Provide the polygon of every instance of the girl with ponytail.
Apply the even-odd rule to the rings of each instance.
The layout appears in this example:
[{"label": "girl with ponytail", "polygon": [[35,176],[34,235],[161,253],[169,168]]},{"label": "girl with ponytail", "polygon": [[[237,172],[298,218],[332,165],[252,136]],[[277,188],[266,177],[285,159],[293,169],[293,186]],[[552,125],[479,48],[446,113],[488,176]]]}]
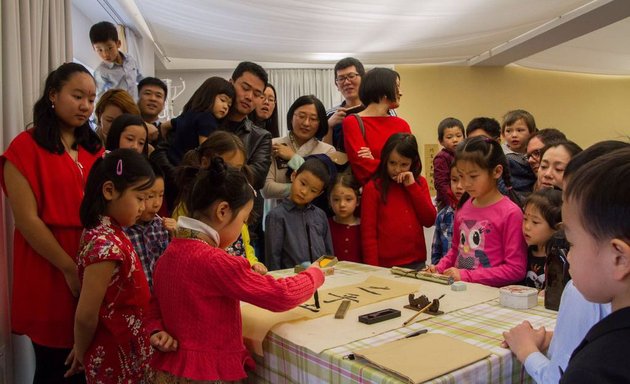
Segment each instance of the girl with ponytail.
[{"label": "girl with ponytail", "polygon": [[[467,139],[456,148],[455,162],[465,192],[460,201],[455,217],[452,247],[437,265],[430,267],[431,271],[451,276],[456,280],[472,282],[499,287],[521,281],[526,275],[527,248],[522,231],[523,215],[518,197],[512,189],[506,157],[499,143],[489,138],[480,136]],[[508,191],[508,196],[502,195],[498,188],[498,179],[502,179]]]},{"label": "girl with ponytail", "polygon": [[200,170],[185,202],[189,216],[180,216],[178,220],[178,233],[157,263],[154,273],[153,298],[147,327],[150,332],[166,331],[178,341],[178,350],[170,352],[156,351],[152,365],[156,372],[156,383],[226,381],[236,381],[247,377],[244,367],[252,368],[254,364],[243,344],[240,305],[240,300],[276,312],[289,310],[310,299],[317,288],[323,284],[324,276],[316,264],[297,275],[277,280],[269,275],[262,276],[251,269],[247,259],[229,255],[224,249],[236,240],[253,207],[255,192],[242,171],[226,165],[225,160],[218,156],[211,159],[208,168]]}]

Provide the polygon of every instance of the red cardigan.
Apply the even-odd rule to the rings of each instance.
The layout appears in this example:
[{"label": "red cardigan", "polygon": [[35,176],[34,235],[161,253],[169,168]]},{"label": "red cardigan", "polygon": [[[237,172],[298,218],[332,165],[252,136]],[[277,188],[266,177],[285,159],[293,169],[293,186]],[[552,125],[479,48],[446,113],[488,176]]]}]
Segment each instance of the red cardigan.
[{"label": "red cardigan", "polygon": [[[411,133],[410,127],[406,121],[398,117],[392,116],[377,116],[361,117],[365,130],[365,134],[362,133],[357,120],[355,116],[350,115],[343,119],[343,128],[345,148],[352,171],[355,177],[361,185],[365,185],[370,179],[377,169],[380,162],[381,152],[385,143],[393,133]],[[356,154],[361,147],[369,147],[374,159],[361,158]]]},{"label": "red cardigan", "polygon": [[397,266],[426,260],[426,248],[423,227],[430,227],[434,224],[436,217],[436,210],[431,200],[427,183],[424,177],[420,176],[415,183],[407,187],[395,182],[390,183],[387,195],[387,204],[382,203],[379,180],[372,180],[364,188],[361,204],[361,229],[364,263],[386,267]]},{"label": "red cardigan", "polygon": [[243,345],[240,300],[276,312],[289,310],[311,298],[314,292],[325,281],[321,270],[312,268],[291,277],[277,279],[269,275],[262,276],[252,271],[247,259],[231,256],[223,250],[211,246],[200,240],[175,238],[158,261],[154,272],[153,295],[150,312],[146,324],[147,331],[165,330],[179,342],[178,351],[165,353],[155,351],[152,367],[176,376],[197,380],[216,380],[233,381],[245,378],[244,365],[253,368],[254,363]]}]

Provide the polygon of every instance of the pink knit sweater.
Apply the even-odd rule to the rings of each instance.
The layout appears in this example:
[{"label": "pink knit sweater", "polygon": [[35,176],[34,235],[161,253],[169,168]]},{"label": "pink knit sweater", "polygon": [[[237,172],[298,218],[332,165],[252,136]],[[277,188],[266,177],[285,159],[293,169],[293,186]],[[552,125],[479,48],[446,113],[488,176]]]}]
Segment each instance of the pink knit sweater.
[{"label": "pink knit sweater", "polygon": [[325,279],[320,269],[312,268],[292,277],[277,279],[268,275],[262,276],[252,271],[246,259],[231,256],[222,250],[195,239],[174,239],[158,261],[154,273],[153,297],[146,325],[147,331],[165,330],[178,341],[179,345],[177,352],[162,353],[156,351],[151,366],[156,369],[181,377],[197,380],[238,380],[246,377],[244,365],[253,368],[254,363],[243,345],[240,300],[277,312],[289,310],[309,299]]}]

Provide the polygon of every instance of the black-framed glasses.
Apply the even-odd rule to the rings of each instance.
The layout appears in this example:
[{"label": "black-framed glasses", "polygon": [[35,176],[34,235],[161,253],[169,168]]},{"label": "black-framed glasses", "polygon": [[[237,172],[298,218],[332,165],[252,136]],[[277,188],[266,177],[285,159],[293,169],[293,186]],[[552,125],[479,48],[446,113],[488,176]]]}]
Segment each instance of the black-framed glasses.
[{"label": "black-framed glasses", "polygon": [[346,81],[347,80],[352,81],[359,76],[361,74],[354,72],[344,75],[342,75],[335,78],[335,81],[338,83],[342,83]]},{"label": "black-framed glasses", "polygon": [[539,149],[537,149],[531,152],[532,153],[527,153],[525,157],[528,161],[530,158],[539,159],[540,159],[541,154],[541,150]]}]

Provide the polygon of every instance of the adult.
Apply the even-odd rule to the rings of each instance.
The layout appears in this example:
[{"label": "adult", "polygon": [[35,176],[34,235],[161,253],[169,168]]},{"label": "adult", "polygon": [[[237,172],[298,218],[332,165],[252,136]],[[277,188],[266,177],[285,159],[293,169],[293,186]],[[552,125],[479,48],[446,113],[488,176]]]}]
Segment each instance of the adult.
[{"label": "adult", "polygon": [[[344,100],[340,104],[330,108],[327,112],[329,130],[325,137],[323,137],[323,141],[334,146],[339,151],[345,152],[342,126],[342,122],[346,115],[348,114],[361,112],[365,107],[359,96],[359,91],[362,79],[365,75],[365,70],[363,65],[358,59],[351,57],[347,57],[335,63],[334,72],[335,76],[334,81],[337,88],[341,94]],[[389,110],[389,115],[396,116],[396,112],[393,109]]]},{"label": "adult", "polygon": [[[304,157],[309,155],[320,154],[330,155],[336,151],[333,146],[317,139],[327,133],[328,127],[325,109],[321,101],[313,95],[306,95],[298,98],[290,107],[287,114],[287,126],[289,130],[287,136],[272,140],[272,153],[273,159],[261,194],[267,199],[282,199],[288,197],[291,189],[290,173],[298,169],[305,162]],[[272,209],[275,205],[273,200],[268,209]]]},{"label": "adult", "polygon": [[149,129],[149,143],[155,147],[162,139],[159,127],[160,127],[159,115],[163,111],[168,93],[167,85],[160,79],[153,77],[146,77],[138,83],[138,91],[139,97],[138,104],[141,114]]},{"label": "adult", "polygon": [[96,132],[104,143],[105,143],[112,123],[117,117],[125,113],[140,115],[140,110],[130,94],[124,90],[120,89],[110,89],[101,96],[96,104],[95,113],[98,125]]},{"label": "adult", "polygon": [[240,62],[234,71],[230,80],[235,88],[236,96],[229,114],[223,125],[224,129],[237,135],[244,142],[247,152],[247,162],[253,173],[253,187],[257,190],[263,188],[271,162],[271,133],[257,126],[247,117],[255,108],[257,100],[261,99],[268,80],[268,76],[265,70],[258,64],[251,62]]},{"label": "adult", "polygon": [[[0,159],[0,180],[15,219],[13,259],[13,279],[11,317],[12,332],[29,336],[34,346],[36,363],[34,383],[63,382],[63,376],[67,368],[64,363],[74,343],[73,330],[75,310],[80,287],[76,264],[80,239],[83,229],[79,216],[79,208],[84,192],[84,185],[93,163],[103,152],[101,141],[89,124],[89,118],[93,112],[96,93],[95,81],[88,70],[80,64],[66,62],[48,75],[42,95],[33,107],[33,126],[17,136]],[[84,382],[81,377],[77,376],[65,382]]]},{"label": "adult", "polygon": [[533,133],[530,137],[527,144],[526,155],[527,160],[533,172],[537,174],[540,165],[541,155],[541,150],[547,145],[557,141],[563,141],[567,140],[565,134],[554,128],[544,128],[546,129],[541,129]]},{"label": "adult", "polygon": [[537,185],[539,188],[552,188],[563,189],[563,183],[564,171],[573,157],[582,151],[582,148],[572,141],[565,140],[554,142],[544,147],[541,152],[541,157],[540,166],[538,170],[538,178]]},{"label": "adult", "polygon": [[272,84],[267,84],[267,85],[263,93],[263,97],[257,100],[255,110],[249,114],[249,119],[253,121],[258,126],[265,129],[270,132],[273,138],[279,137],[279,127],[277,103],[277,96],[276,91]]},{"label": "adult", "polygon": [[365,185],[377,169],[379,164],[381,151],[388,138],[395,133],[411,133],[410,127],[406,121],[398,117],[389,115],[389,110],[398,108],[402,94],[400,88],[400,76],[396,71],[386,68],[374,68],[367,73],[362,81],[359,91],[360,99],[367,107],[356,116],[350,115],[343,120],[343,130],[345,147],[353,174],[361,185]]}]

